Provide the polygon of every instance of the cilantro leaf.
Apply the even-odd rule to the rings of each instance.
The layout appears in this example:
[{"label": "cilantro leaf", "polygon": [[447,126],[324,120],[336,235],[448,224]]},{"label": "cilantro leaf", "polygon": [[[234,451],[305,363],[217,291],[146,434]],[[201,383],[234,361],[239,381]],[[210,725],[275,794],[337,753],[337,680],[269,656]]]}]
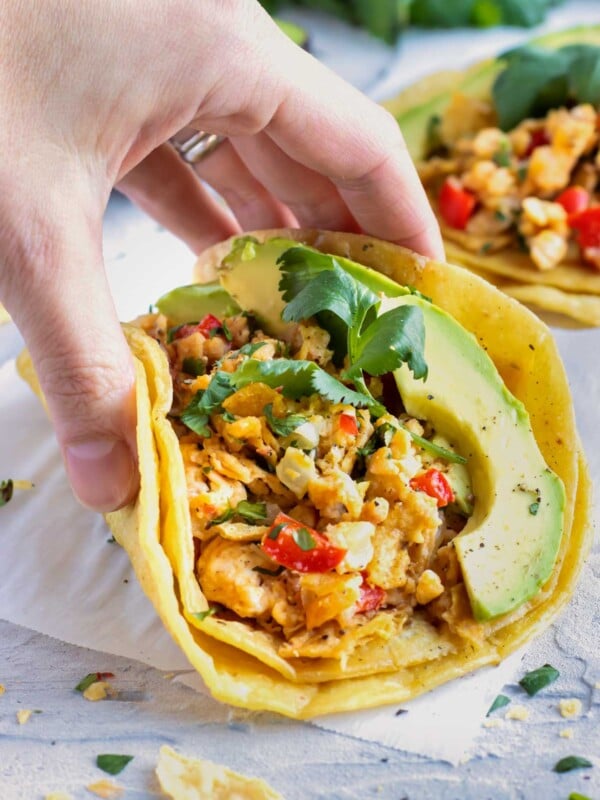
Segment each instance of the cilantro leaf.
[{"label": "cilantro leaf", "polygon": [[272,404],[269,404],[264,407],[263,412],[271,429],[276,435],[284,437],[291,435],[298,427],[306,421],[306,417],[298,414],[290,414],[282,418],[273,416]]},{"label": "cilantro leaf", "polygon": [[240,365],[236,371],[229,376],[233,388],[238,389],[251,383],[262,382],[274,388],[281,388],[283,396],[295,399],[317,393],[336,403],[346,403],[358,406],[378,406],[372,398],[347,387],[313,362],[289,359],[277,359],[267,362],[249,360]]},{"label": "cilantro leaf", "polygon": [[75,690],[82,693],[91,686],[91,685],[99,680],[99,673],[96,672],[87,674],[75,687]]},{"label": "cilantro leaf", "polygon": [[385,412],[385,408],[370,395],[355,391],[349,388],[323,370],[319,369],[312,374],[312,385],[315,391],[335,403],[352,405],[356,407],[369,407],[374,415],[380,415]]},{"label": "cilantro leaf", "polygon": [[212,519],[207,525],[207,529],[215,525],[218,525],[226,522],[232,519],[235,513],[233,508],[229,504],[223,513],[217,516]]},{"label": "cilantro leaf", "polygon": [[[333,268],[319,273],[303,287],[295,297],[288,302],[282,313],[282,319],[287,322],[298,322],[309,318],[324,310],[328,310],[334,313],[349,327],[353,325],[357,311],[357,299],[356,282],[333,261]],[[373,295],[375,303],[377,298]]]},{"label": "cilantro leaf", "polygon": [[181,414],[180,419],[185,425],[200,436],[208,437],[212,434],[209,425],[210,414],[219,409],[223,401],[234,392],[231,382],[231,377],[229,373],[218,371],[213,376],[207,389],[197,393]]},{"label": "cilantro leaf", "polygon": [[82,693],[93,684],[107,678],[115,678],[114,674],[111,672],[94,672],[88,674],[75,686],[75,690]]},{"label": "cilantro leaf", "polygon": [[316,542],[313,536],[307,528],[301,527],[301,528],[292,530],[292,538],[301,550],[305,551],[310,551],[316,547]]},{"label": "cilantro leaf", "polygon": [[261,342],[248,343],[239,348],[239,354],[246,355],[250,357],[253,356],[255,352],[264,346],[267,343],[263,341]]},{"label": "cilantro leaf", "polygon": [[238,503],[235,509],[235,514],[241,516],[247,523],[258,523],[266,521],[267,517],[267,510],[266,503],[261,501],[254,503],[245,500]]},{"label": "cilantro leaf", "polygon": [[102,754],[97,756],[96,763],[99,768],[108,774],[112,775],[116,775],[120,773],[134,757],[130,755],[110,754]]},{"label": "cilantro leaf", "polygon": [[363,370],[371,375],[376,376],[391,372],[406,362],[416,379],[425,379],[427,375],[427,365],[424,358],[425,330],[422,310],[416,306],[399,306],[386,312],[375,320],[358,339],[356,355],[351,364],[351,371],[358,369]]},{"label": "cilantro leaf", "polygon": [[321,253],[304,246],[298,245],[287,250],[278,258],[277,263],[280,269],[281,275],[279,287],[283,300],[287,302],[292,301],[310,282],[316,276],[324,271],[332,270],[335,260],[333,256]]},{"label": "cilantro leaf", "polygon": [[420,448],[437,456],[451,463],[466,464],[468,459],[448,449],[414,433],[407,428],[403,428],[408,432],[412,439]]},{"label": "cilantro leaf", "polygon": [[549,664],[545,665],[535,670],[529,672],[519,681],[519,685],[526,691],[528,695],[532,696],[536,694],[541,690],[556,680],[560,675],[559,671]]},{"label": "cilantro leaf", "polygon": [[334,363],[340,367],[348,351],[348,340],[349,328],[360,328],[365,320],[371,321],[375,314],[374,307],[378,302],[377,296],[366,286],[345,271],[334,256],[323,254],[306,247],[299,246],[284,252],[278,260],[282,275],[279,285],[284,300],[289,301],[289,305],[285,308],[282,317],[285,321],[300,321],[314,315],[320,326],[330,334],[330,344],[334,353]]},{"label": "cilantro leaf", "polygon": [[210,607],[207,609],[202,611],[196,612],[191,612],[191,616],[192,616],[199,621],[202,621],[216,613],[216,607]]},{"label": "cilantro leaf", "polygon": [[206,365],[203,359],[191,356],[184,358],[182,364],[182,370],[186,373],[197,377],[205,374],[206,370]]}]

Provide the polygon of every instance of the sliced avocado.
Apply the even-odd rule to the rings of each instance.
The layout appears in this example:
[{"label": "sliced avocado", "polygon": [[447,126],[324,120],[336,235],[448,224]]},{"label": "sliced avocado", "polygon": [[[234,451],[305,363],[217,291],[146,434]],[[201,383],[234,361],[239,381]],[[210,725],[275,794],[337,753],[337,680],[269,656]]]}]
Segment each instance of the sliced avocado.
[{"label": "sliced avocado", "polygon": [[[481,622],[510,612],[535,595],[551,574],[561,541],[565,500],[562,482],[545,464],[534,437],[525,408],[506,388],[493,363],[472,335],[441,309],[400,287],[396,297],[383,297],[379,314],[402,304],[418,305],[423,313],[426,332],[425,356],[430,370],[426,381],[416,380],[406,365],[394,373],[407,413],[431,422],[468,460],[467,467],[475,499],[473,513],[464,529],[454,540],[474,615]],[[236,254],[227,258],[221,276],[224,285],[242,307],[259,314],[266,329],[277,335],[283,325],[280,316],[284,303],[278,291],[280,273],[275,262],[283,251],[295,243],[279,239],[264,244],[240,245]],[[387,279],[362,265],[336,258],[338,262],[356,277],[368,275],[369,286],[382,285]]]},{"label": "sliced avocado", "polygon": [[525,408],[506,388],[493,363],[471,334],[444,311],[414,296],[383,300],[381,312],[400,304],[419,305],[424,313],[426,332],[425,356],[429,369],[426,381],[416,381],[405,365],[394,373],[407,413],[429,421],[453,441],[460,443],[460,453],[468,458],[468,467],[475,499],[473,514],[454,542],[475,618],[484,621],[512,611],[535,595],[551,574],[561,541],[565,500],[562,482],[546,465],[535,440]]},{"label": "sliced avocado", "polygon": [[[469,517],[473,512],[473,494],[469,474],[469,470],[466,464],[450,462],[446,469],[446,475],[452,488],[455,498],[450,507],[459,513]],[[439,434],[432,436],[432,442],[446,449],[453,451],[454,447],[450,443],[447,438]]]},{"label": "sliced avocado", "polygon": [[[265,329],[277,336],[284,336],[291,326],[280,319],[285,304],[279,291],[280,274],[278,269],[273,269],[280,256],[289,249],[304,246],[292,240],[281,238],[273,238],[261,244],[251,237],[240,237],[235,241],[231,252],[224,260],[219,270],[220,281],[223,288],[244,310],[250,312]],[[409,293],[411,289],[399,285],[387,277],[357,263],[335,255],[336,262],[343,268],[377,294],[384,294],[390,296],[399,296]]]},{"label": "sliced avocado", "polygon": [[[403,133],[410,155],[416,159],[422,158],[426,155],[427,133],[429,121],[432,117],[443,115],[453,92],[459,92],[474,98],[490,99],[493,82],[504,64],[501,59],[488,59],[461,72],[445,72],[425,78],[420,84],[423,90],[419,92],[419,103],[414,103],[415,92],[407,91],[408,108],[403,98],[404,92],[384,104],[395,116]],[[578,27],[545,35],[531,41],[530,45],[554,49],[577,43],[600,44],[600,25],[586,27]]]},{"label": "sliced avocado", "polygon": [[178,287],[162,296],[155,304],[159,311],[167,316],[172,324],[176,325],[200,319],[209,313],[218,317],[227,316],[237,313],[241,310],[233,299],[222,287],[218,281],[205,284],[194,284]]}]

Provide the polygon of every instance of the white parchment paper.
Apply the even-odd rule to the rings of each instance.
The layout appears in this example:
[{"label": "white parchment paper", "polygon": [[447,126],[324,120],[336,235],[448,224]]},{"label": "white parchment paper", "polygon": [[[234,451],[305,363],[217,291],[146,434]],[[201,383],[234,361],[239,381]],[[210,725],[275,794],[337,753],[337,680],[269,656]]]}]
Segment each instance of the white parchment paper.
[{"label": "white parchment paper", "polygon": [[[22,344],[14,325],[0,327],[0,477],[25,478],[35,482],[35,490],[17,493],[12,502],[0,511],[0,617],[71,643],[140,660],[164,670],[187,670],[188,662],[169,637],[137,583],[125,553],[113,542],[102,518],[77,506],[69,489],[50,425],[36,399],[15,374],[14,359]],[[500,666],[478,672],[411,702],[408,716],[395,707],[322,717],[314,723],[333,731],[457,763],[471,746],[491,701],[503,685],[514,678],[520,657],[517,653]],[[105,228],[105,258],[119,318],[128,320],[144,310],[164,292],[190,280],[192,258],[186,248],[129,206],[123,199],[115,197],[110,205]],[[582,437],[590,457],[593,477],[600,478],[600,372],[597,368],[600,331],[560,330],[555,332],[569,373]],[[438,34],[412,34],[403,39],[398,56],[376,94],[382,98],[423,72],[464,63],[472,37],[458,32],[444,38],[444,58],[440,53]],[[600,10],[595,2],[569,3],[569,19],[553,15],[551,27],[585,21],[600,21]],[[503,31],[479,41],[475,57],[494,52],[524,35]],[[180,679],[200,691],[206,691],[196,673],[190,673]],[[424,70],[423,48],[432,53],[432,59]]]}]

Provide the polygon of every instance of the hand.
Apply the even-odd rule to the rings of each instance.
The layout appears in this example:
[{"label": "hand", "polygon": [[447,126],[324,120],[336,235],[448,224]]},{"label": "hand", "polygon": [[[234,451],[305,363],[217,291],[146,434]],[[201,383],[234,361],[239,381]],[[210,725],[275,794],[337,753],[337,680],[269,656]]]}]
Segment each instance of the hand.
[{"label": "hand", "polygon": [[[13,3],[4,9],[0,37],[0,107],[4,110],[0,141],[5,158],[0,169],[0,296],[24,335],[40,378],[73,489],[83,504],[104,512],[131,501],[137,489],[133,373],[131,357],[117,321],[102,263],[101,220],[112,187],[116,184],[180,236],[196,251],[243,229],[289,225],[363,231],[438,257],[442,252],[438,229],[394,119],[286,39],[254,0],[130,0],[118,3],[98,3],[91,0],[46,0],[42,3]],[[198,165],[196,172],[227,199],[231,214],[216,202],[165,141],[189,123],[202,130],[224,134],[229,140]]]}]

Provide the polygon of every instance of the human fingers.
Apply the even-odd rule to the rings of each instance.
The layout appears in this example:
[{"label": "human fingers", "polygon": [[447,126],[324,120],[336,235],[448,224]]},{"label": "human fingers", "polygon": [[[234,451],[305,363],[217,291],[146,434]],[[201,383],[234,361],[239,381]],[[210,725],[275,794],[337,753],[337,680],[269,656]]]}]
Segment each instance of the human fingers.
[{"label": "human fingers", "polygon": [[324,229],[352,231],[358,228],[346,204],[333,184],[328,178],[306,167],[288,156],[270,137],[263,133],[252,136],[236,137],[232,139],[233,146],[248,168],[261,184],[291,210],[300,225],[304,227],[319,227]]},{"label": "human fingers", "polygon": [[366,233],[400,243],[433,257],[443,258],[443,249],[438,226],[397,124],[391,115],[331,72],[303,51],[293,50],[286,64],[287,81],[281,91],[282,99],[264,132],[293,160],[330,179],[337,188],[353,216]]},{"label": "human fingers", "polygon": [[213,187],[224,199],[242,228],[248,230],[296,226],[297,222],[291,211],[271,194],[239,156],[231,141],[227,140],[209,155],[195,164],[194,169],[197,175]]},{"label": "human fingers", "polygon": [[152,152],[139,164],[120,180],[116,187],[157,221],[181,239],[197,254],[209,246],[240,232],[240,227],[227,209],[212,196],[200,182],[190,167],[183,162],[170,145],[164,144]]},{"label": "human fingers", "polygon": [[101,249],[101,226],[102,208],[90,201],[88,187],[77,187],[75,180],[63,182],[54,175],[54,183],[41,180],[44,193],[25,198],[25,191],[8,205],[0,202],[3,222],[0,234],[0,294],[27,342],[56,432],[74,493],[84,505],[104,513],[120,507],[135,497],[138,484],[135,432],[136,420],[133,363],[111,300],[103,269]]}]

